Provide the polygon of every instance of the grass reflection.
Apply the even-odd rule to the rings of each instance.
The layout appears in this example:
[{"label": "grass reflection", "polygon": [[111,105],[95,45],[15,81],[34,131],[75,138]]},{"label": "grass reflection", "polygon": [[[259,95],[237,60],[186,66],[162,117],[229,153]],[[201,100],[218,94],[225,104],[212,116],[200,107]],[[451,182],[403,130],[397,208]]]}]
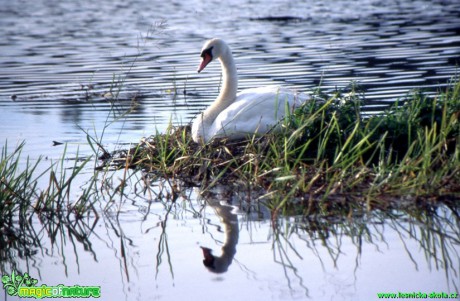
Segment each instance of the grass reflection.
[{"label": "grass reflection", "polygon": [[160,238],[158,244],[158,251],[156,257],[156,270],[155,279],[157,279],[160,270],[160,266],[163,260],[163,255],[166,255],[166,259],[169,267],[169,272],[174,280],[174,272],[169,249],[167,231],[166,233],[166,229],[169,213],[170,215],[173,204],[170,203],[167,210],[163,220],[160,223],[161,231]]},{"label": "grass reflection", "polygon": [[[98,214],[91,199],[93,181],[88,181],[89,188],[82,190],[77,198],[73,198],[70,192],[74,184],[75,178],[91,158],[76,160],[70,168],[66,167],[66,148],[64,152],[62,158],[43,170],[39,171],[40,158],[33,164],[28,157],[24,165],[21,160],[21,154],[24,143],[19,144],[12,153],[8,153],[8,143],[2,149],[0,165],[0,222],[2,235],[0,237],[0,269],[2,273],[10,272],[21,268],[15,259],[19,258],[27,263],[27,272],[30,263],[38,269],[35,265],[35,259],[38,254],[52,254],[54,250],[61,253],[63,264],[67,274],[67,265],[64,252],[60,252],[68,242],[74,245],[78,242],[95,257],[89,238],[98,219]],[[41,181],[47,183],[46,188],[40,190],[37,185]],[[49,238],[45,243],[44,237]]]},{"label": "grass reflection", "polygon": [[[341,219],[317,216],[313,217],[292,217],[278,218],[274,224],[273,247],[274,259],[289,273],[285,273],[288,283],[292,277],[298,277],[296,273],[296,267],[292,265],[290,258],[294,256],[301,258],[311,252],[316,257],[325,270],[328,260],[333,263],[334,268],[339,268],[339,259],[344,256],[350,256],[341,249],[350,241],[356,248],[355,273],[360,266],[363,253],[364,245],[369,244],[374,246],[379,253],[385,253],[386,248],[394,247],[394,241],[386,241],[390,233],[396,233],[407,255],[408,260],[412,262],[415,270],[419,270],[421,265],[426,264],[430,270],[444,271],[448,287],[453,291],[459,291],[459,280],[458,267],[460,256],[459,247],[460,243],[459,208],[457,203],[446,200],[443,204],[437,203],[430,206],[403,208],[388,210],[376,210],[351,218],[345,216]],[[294,237],[304,242],[304,246],[294,246],[290,243]],[[419,249],[424,252],[426,263],[417,261]],[[409,242],[413,245],[414,241],[419,248],[415,249],[408,246]],[[323,254],[328,254],[329,258],[325,258]]]},{"label": "grass reflection", "polygon": [[[271,249],[273,258],[257,258],[269,265],[271,261],[280,267],[289,290],[298,292],[307,297],[314,295],[308,282],[305,278],[305,261],[313,256],[325,272],[331,269],[341,269],[341,258],[354,261],[355,282],[362,258],[372,245],[381,254],[394,245],[396,236],[406,251],[407,260],[412,262],[415,271],[426,265],[431,269],[444,272],[449,287],[453,290],[458,290],[458,272],[460,236],[460,219],[458,203],[444,199],[432,203],[407,201],[405,206],[371,210],[360,208],[349,208],[341,215],[326,214],[281,216],[258,201],[256,191],[237,186],[220,186],[202,191],[185,187],[182,182],[171,179],[160,181],[138,172],[129,171],[124,178],[111,177],[111,183],[107,184],[107,179],[98,181],[96,186],[105,190],[96,195],[99,199],[102,214],[76,218],[66,214],[39,214],[26,218],[20,215],[8,221],[2,229],[1,267],[3,273],[16,269],[34,269],[40,274],[40,259],[47,256],[59,256],[65,268],[65,276],[72,277],[72,272],[68,272],[67,265],[72,269],[79,266],[79,245],[97,262],[99,256],[107,256],[107,252],[115,254],[115,259],[123,276],[123,291],[129,296],[131,286],[141,274],[139,260],[145,249],[153,252],[153,263],[149,269],[155,276],[155,281],[163,281],[169,276],[174,283],[177,277],[179,263],[173,255],[177,250],[177,241],[172,241],[171,234],[178,230],[170,227],[172,221],[182,220],[190,222],[196,220],[203,230],[199,237],[210,236],[215,245],[203,245],[205,265],[213,273],[222,273],[239,268],[254,276],[264,271],[255,270],[253,262],[246,262],[238,251],[240,247],[251,248],[252,244],[260,250],[260,241],[255,242],[251,240],[253,229],[267,231],[264,248]],[[92,247],[100,241],[104,242],[106,250]],[[70,249],[74,251],[75,262],[68,262]],[[132,232],[136,225],[141,225],[141,233]],[[420,262],[419,249],[424,253],[425,262]],[[190,245],[191,252],[198,252],[197,245]],[[96,230],[101,223],[105,233]],[[248,240],[241,247],[241,236]],[[116,189],[124,181],[125,189]],[[215,246],[222,248],[220,254]],[[350,253],[350,245],[354,251]]]},{"label": "grass reflection", "polygon": [[[29,272],[33,269],[39,276],[41,268],[40,257],[56,256],[60,257],[66,277],[68,277],[68,265],[79,268],[79,255],[77,245],[80,245],[96,262],[97,258],[96,252],[93,248],[92,240],[92,236],[94,229],[98,222],[98,218],[76,219],[72,219],[67,216],[60,215],[48,216],[39,215],[38,218],[18,219],[14,219],[12,223],[6,223],[2,225],[2,233],[0,243],[0,266],[2,274],[9,273],[14,270],[19,271],[25,271]],[[69,250],[73,250],[75,262],[68,262],[66,258],[70,255]]]}]

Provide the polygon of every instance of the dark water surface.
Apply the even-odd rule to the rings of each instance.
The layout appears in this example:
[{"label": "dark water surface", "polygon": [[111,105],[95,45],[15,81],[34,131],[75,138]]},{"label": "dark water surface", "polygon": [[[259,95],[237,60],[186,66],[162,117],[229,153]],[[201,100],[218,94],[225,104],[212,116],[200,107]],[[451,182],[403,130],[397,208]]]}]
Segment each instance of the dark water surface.
[{"label": "dark water surface", "polygon": [[[371,106],[402,97],[415,88],[434,92],[456,75],[460,51],[460,2],[452,1],[323,1],[319,3],[312,1],[241,1],[230,4],[208,1],[204,2],[94,1],[3,1],[0,11],[0,105],[7,118],[0,121],[2,129],[1,140],[19,138],[45,152],[49,139],[76,142],[81,141],[81,129],[102,129],[112,105],[103,96],[109,91],[122,91],[121,99],[130,99],[135,95],[138,100],[135,111],[110,129],[106,142],[111,142],[120,134],[123,141],[137,141],[139,136],[152,134],[156,128],[163,130],[170,119],[177,124],[185,124],[217,95],[219,79],[218,64],[212,64],[204,74],[196,74],[201,46],[209,37],[221,37],[231,45],[239,68],[241,89],[275,83],[306,91],[320,86],[327,90],[344,87],[355,81],[364,89]],[[167,29],[158,28],[163,19],[167,24]]]},{"label": "dark water surface", "polygon": [[[165,129],[168,123],[185,124],[216,97],[219,87],[219,65],[213,64],[202,74],[196,74],[201,46],[207,38],[222,37],[232,47],[238,67],[240,89],[276,83],[307,92],[319,86],[328,91],[345,87],[355,82],[364,90],[368,109],[378,110],[416,88],[434,94],[456,76],[460,57],[460,1],[232,1],[230,5],[221,1],[148,1],[142,0],[12,1],[0,0],[0,144],[8,140],[9,149],[25,139],[24,154],[36,160],[40,155],[53,162],[62,156],[63,146],[52,147],[52,141],[68,142],[68,158],[92,154],[85,135],[96,136],[109,151],[121,143],[138,142],[140,138]],[[249,213],[240,208],[236,215],[225,213],[218,201],[230,199],[219,194],[202,200],[192,189],[174,205],[161,202],[161,183],[153,184],[151,195],[138,193],[134,179],[131,197],[118,203],[122,211],[118,220],[106,212],[96,223],[91,219],[81,223],[77,232],[35,221],[42,247],[32,244],[27,247],[29,257],[14,248],[5,253],[11,258],[1,264],[3,273],[16,266],[49,285],[58,284],[102,285],[102,300],[331,300],[377,300],[377,292],[459,291],[459,247],[458,214],[445,207],[435,208],[432,216],[424,218],[378,215],[324,225],[294,218],[280,221],[284,230],[279,233],[272,228],[270,216],[253,208]],[[200,246],[210,247],[218,256],[223,245],[229,253],[236,251],[226,274],[213,274],[203,266]],[[102,212],[106,205],[102,202],[97,209]],[[83,176],[93,174],[90,167]],[[236,206],[241,202],[232,194]]]}]

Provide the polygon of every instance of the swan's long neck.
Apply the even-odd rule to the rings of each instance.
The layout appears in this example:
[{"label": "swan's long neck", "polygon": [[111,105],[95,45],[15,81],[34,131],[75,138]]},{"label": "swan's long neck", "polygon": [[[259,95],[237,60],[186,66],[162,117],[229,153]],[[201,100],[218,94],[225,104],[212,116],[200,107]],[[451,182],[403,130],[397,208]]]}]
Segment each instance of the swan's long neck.
[{"label": "swan's long neck", "polygon": [[221,250],[222,250],[221,256],[215,256],[214,259],[213,266],[209,270],[215,273],[222,273],[227,271],[232,262],[237,251],[236,248],[239,238],[239,233],[238,218],[236,214],[232,212],[233,208],[227,205],[222,205],[219,201],[213,200],[209,200],[208,204],[212,206],[216,213],[221,219],[224,228],[225,240]]},{"label": "swan's long neck", "polygon": [[204,118],[207,122],[211,124],[215,120],[217,116],[235,100],[237,92],[238,86],[237,72],[233,57],[230,49],[228,47],[224,53],[218,58],[221,63],[222,73],[222,87],[220,93],[216,99],[209,108],[205,110],[204,114]]},{"label": "swan's long neck", "polygon": [[236,253],[236,246],[238,242],[239,236],[238,219],[237,215],[232,212],[233,208],[229,207],[224,208],[221,204],[219,209],[219,207],[215,208],[216,212],[221,218],[224,225],[225,240],[222,249],[222,254],[219,258],[228,266],[230,265]]}]

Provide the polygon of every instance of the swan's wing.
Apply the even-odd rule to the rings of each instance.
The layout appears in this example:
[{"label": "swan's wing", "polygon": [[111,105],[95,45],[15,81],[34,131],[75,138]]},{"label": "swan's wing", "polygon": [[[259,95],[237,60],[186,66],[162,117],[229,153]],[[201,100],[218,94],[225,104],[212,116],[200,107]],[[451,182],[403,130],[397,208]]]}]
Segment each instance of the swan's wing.
[{"label": "swan's wing", "polygon": [[218,115],[212,126],[213,136],[220,137],[228,137],[236,139],[245,137],[249,134],[260,133],[258,134],[266,133],[279,123],[279,122],[286,114],[286,109],[291,111],[308,97],[304,94],[296,94],[287,89],[276,86],[264,87],[244,90],[238,94],[234,102]]}]

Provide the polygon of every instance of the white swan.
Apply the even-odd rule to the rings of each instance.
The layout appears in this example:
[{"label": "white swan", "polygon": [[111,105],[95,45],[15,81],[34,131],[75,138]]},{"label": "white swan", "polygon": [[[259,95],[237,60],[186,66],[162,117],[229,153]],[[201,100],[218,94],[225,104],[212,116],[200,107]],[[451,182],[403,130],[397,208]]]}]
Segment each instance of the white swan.
[{"label": "white swan", "polygon": [[202,61],[197,71],[201,72],[211,61],[217,58],[221,62],[223,84],[220,93],[214,102],[203,112],[196,117],[192,125],[192,137],[195,142],[208,142],[215,138],[222,138],[237,139],[244,138],[249,135],[266,133],[271,130],[279,129],[279,121],[286,115],[286,109],[291,110],[307,100],[308,96],[304,94],[297,94],[287,89],[276,86],[269,86],[244,90],[237,94],[237,72],[231,51],[227,44],[221,39],[211,39],[204,44],[201,53]]}]

